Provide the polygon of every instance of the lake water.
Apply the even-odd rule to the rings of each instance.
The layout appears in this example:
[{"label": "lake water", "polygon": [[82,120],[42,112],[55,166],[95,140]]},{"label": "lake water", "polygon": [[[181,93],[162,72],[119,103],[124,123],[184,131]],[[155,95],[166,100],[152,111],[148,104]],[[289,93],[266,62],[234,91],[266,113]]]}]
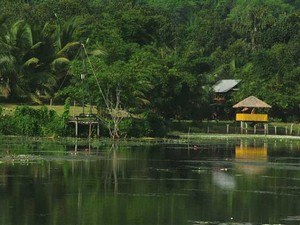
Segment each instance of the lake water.
[{"label": "lake water", "polygon": [[158,225],[172,224],[181,225],[216,224],[300,224],[300,142],[278,141],[266,142],[255,140],[216,141],[212,140],[183,144],[172,142],[115,143],[103,142],[88,144],[72,142],[32,141],[17,139],[2,138],[0,145],[0,225],[19,225],[23,224],[34,225],[93,225],[99,224],[108,225],[112,224],[125,225],[145,224]]}]

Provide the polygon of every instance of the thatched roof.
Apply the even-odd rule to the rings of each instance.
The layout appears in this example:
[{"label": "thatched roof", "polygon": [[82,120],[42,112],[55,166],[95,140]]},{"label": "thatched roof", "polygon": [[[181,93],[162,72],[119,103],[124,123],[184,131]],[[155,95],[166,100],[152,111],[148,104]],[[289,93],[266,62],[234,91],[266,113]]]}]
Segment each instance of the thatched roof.
[{"label": "thatched roof", "polygon": [[259,99],[254,96],[251,96],[247,98],[234,105],[233,108],[271,108],[271,106]]}]

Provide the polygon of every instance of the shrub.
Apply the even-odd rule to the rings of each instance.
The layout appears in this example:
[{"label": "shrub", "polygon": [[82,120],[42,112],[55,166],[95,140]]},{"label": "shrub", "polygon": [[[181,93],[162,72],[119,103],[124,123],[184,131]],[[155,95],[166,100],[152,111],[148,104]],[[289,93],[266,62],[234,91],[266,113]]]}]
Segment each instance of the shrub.
[{"label": "shrub", "polygon": [[167,128],[165,119],[163,117],[156,114],[152,112],[147,112],[146,114],[145,112],[145,117],[148,123],[149,123],[150,131],[149,135],[155,137],[164,137],[167,133],[168,129]]},{"label": "shrub", "polygon": [[48,110],[48,108],[44,106],[39,109],[35,109],[25,105],[17,107],[13,115],[14,116],[6,116],[4,117],[2,111],[0,111],[0,119],[1,117],[0,126],[0,132],[3,134],[24,135],[27,136],[65,136],[71,133],[69,128],[67,127],[68,117],[69,117],[70,101],[66,99],[66,102],[63,114],[60,116],[53,110]]},{"label": "shrub", "polygon": [[120,125],[120,131],[122,136],[134,137],[138,137],[149,136],[151,131],[149,125],[148,121],[144,118],[140,119],[134,118],[127,118],[123,120]]}]

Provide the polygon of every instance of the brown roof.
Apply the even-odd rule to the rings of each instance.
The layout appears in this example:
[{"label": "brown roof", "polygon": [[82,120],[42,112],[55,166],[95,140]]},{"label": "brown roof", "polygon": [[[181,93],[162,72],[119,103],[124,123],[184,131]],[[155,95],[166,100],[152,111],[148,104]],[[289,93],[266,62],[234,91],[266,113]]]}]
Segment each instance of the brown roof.
[{"label": "brown roof", "polygon": [[259,99],[254,96],[251,96],[247,98],[234,105],[233,108],[246,108],[244,107],[253,108],[271,108],[271,106]]}]

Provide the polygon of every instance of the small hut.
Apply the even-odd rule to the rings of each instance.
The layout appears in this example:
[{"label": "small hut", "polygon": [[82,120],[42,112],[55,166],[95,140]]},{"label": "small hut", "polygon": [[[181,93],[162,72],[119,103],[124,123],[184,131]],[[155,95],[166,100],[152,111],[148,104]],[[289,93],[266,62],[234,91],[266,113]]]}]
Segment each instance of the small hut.
[{"label": "small hut", "polygon": [[215,94],[214,97],[214,102],[220,104],[224,104],[229,96],[228,96],[230,92],[238,90],[238,88],[237,87],[240,82],[240,80],[226,79],[222,79],[224,80],[220,80],[214,85],[213,86],[213,90]]},{"label": "small hut", "polygon": [[237,91],[239,86],[240,80],[226,79],[222,79],[224,80],[219,80],[216,84],[212,86],[214,94],[213,101],[211,105],[210,104],[213,119],[228,119],[233,112],[230,101],[231,101],[233,93]]},{"label": "small hut", "polygon": [[[266,109],[271,108],[271,106],[259,99],[254,96],[251,96],[247,98],[234,105],[233,108],[238,109],[240,109],[240,112],[236,113],[236,121],[241,121],[241,132],[243,132],[245,122],[248,122],[265,123],[265,134],[267,131],[267,126],[268,118],[268,114],[264,113],[265,114],[259,113],[258,113],[260,109]],[[246,123],[246,127],[247,129],[247,125]]]}]

